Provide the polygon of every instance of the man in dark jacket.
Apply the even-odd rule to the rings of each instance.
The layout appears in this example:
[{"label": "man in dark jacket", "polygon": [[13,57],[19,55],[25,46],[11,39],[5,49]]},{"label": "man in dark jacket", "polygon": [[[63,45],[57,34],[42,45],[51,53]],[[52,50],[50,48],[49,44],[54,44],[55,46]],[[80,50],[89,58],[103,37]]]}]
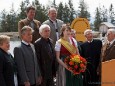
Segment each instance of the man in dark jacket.
[{"label": "man in dark jacket", "polygon": [[93,38],[92,30],[87,29],[84,33],[85,37],[86,37],[87,41],[82,44],[81,47],[81,52],[82,50],[81,57],[82,55],[85,59],[86,57],[87,63],[88,61],[87,68],[87,69],[84,75],[84,86],[96,86],[98,83],[97,66],[98,67],[100,61],[100,57],[102,45],[102,42],[100,40],[94,39]]},{"label": "man in dark jacket", "polygon": [[36,41],[34,45],[35,45],[35,48],[39,64],[41,69],[41,73],[43,78],[42,85],[40,86],[53,86],[53,75],[54,77],[56,73],[55,72],[55,54],[52,41],[49,37],[50,35],[50,30],[51,32],[49,25],[43,24],[45,25],[41,25],[40,29],[39,27],[39,32],[41,36],[41,38],[40,38]]},{"label": "man in dark jacket", "polygon": [[32,39],[32,28],[28,26],[24,26],[21,30],[21,40],[22,40],[20,45],[19,46],[14,48],[14,59],[16,63],[17,67],[17,71],[18,83],[19,86],[35,86],[39,84],[41,84],[41,75],[37,60],[36,53],[34,47],[35,46],[31,43]]}]

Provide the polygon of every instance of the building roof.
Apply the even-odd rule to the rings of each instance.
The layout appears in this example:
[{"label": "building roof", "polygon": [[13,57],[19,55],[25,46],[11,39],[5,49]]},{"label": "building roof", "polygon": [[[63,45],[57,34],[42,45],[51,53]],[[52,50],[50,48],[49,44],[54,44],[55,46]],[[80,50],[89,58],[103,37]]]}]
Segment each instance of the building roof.
[{"label": "building roof", "polygon": [[105,26],[112,28],[110,27],[115,27],[112,23],[107,22],[103,22],[99,25],[104,25],[102,24],[107,25]]}]

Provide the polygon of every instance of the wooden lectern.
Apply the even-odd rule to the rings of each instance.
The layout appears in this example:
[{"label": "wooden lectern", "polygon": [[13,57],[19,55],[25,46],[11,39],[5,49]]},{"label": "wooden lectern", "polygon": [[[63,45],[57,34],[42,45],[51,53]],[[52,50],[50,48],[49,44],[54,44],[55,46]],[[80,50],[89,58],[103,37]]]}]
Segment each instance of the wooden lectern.
[{"label": "wooden lectern", "polygon": [[111,60],[103,62],[102,63],[102,75],[101,82],[101,86],[115,86],[115,59]]}]

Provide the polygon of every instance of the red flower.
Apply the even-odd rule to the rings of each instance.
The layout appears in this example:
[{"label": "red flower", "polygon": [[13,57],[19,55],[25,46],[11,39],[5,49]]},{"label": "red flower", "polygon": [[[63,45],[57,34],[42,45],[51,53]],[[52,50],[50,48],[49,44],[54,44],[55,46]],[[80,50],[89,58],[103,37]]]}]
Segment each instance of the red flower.
[{"label": "red flower", "polygon": [[86,59],[80,56],[80,60],[84,62],[86,62]]},{"label": "red flower", "polygon": [[76,65],[73,67],[76,69],[79,67]]},{"label": "red flower", "polygon": [[83,68],[84,68],[85,65],[84,64],[80,64],[80,67]]},{"label": "red flower", "polygon": [[74,62],[70,61],[69,63],[70,65],[74,65]]},{"label": "red flower", "polygon": [[[65,64],[68,66],[68,70],[71,70],[72,71],[74,75],[79,74],[82,72],[84,72],[86,69],[87,62],[86,59],[76,54],[73,54],[69,56],[64,59]],[[78,59],[80,59],[79,63],[77,60]],[[76,58],[77,58],[77,59],[76,59]]]}]

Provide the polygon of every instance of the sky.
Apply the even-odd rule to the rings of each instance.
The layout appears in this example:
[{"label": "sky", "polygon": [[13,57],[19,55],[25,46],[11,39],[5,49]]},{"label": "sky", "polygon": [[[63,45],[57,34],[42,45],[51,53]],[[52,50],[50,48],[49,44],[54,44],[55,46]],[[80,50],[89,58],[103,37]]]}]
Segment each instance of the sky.
[{"label": "sky", "polygon": [[[109,9],[111,2],[113,4],[114,8],[115,8],[114,4],[115,6],[115,0],[83,0],[87,3],[88,7],[88,11],[90,12],[92,17],[94,17],[96,7],[100,7],[98,6],[102,7],[104,4],[105,8]],[[8,11],[11,9],[12,5],[13,2],[14,4],[15,12],[16,10],[17,12],[21,3],[21,1],[26,1],[24,0],[0,0],[0,13],[4,8],[7,12]],[[54,1],[52,0],[39,0],[40,3],[44,5],[50,4],[51,1]],[[79,4],[79,0],[71,0],[73,1],[73,5],[75,9],[78,9]],[[68,3],[68,0],[56,0],[56,4],[58,4],[62,1],[64,3]],[[34,0],[29,0],[31,2]]]}]

